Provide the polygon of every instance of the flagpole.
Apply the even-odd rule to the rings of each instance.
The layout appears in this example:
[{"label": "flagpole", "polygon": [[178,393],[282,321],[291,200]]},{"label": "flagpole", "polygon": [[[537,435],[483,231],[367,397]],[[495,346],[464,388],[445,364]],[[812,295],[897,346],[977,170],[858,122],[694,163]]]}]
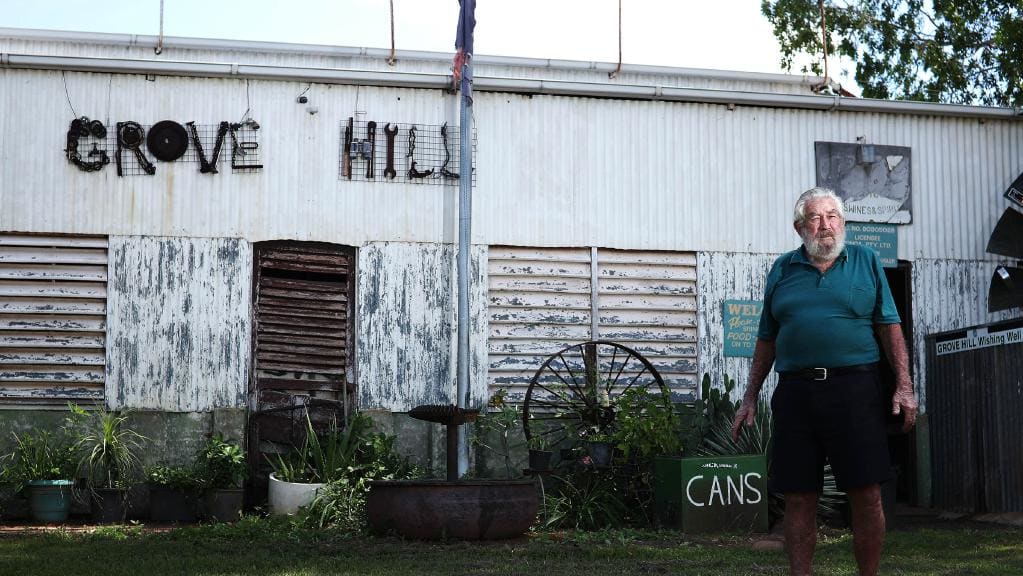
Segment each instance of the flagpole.
[{"label": "flagpole", "polygon": [[[471,132],[472,128],[472,95],[471,91],[473,30],[475,24],[474,11],[475,0],[460,0],[460,15],[456,45],[461,50],[462,58],[456,58],[456,66],[461,66],[460,101],[459,213],[457,270],[458,318],[457,383],[456,387],[457,407],[468,408],[469,398],[469,278],[471,239],[471,202],[473,169]],[[462,425],[458,439],[458,473],[459,479],[468,472],[469,462],[468,428]],[[456,79],[460,75],[456,69]]]}]

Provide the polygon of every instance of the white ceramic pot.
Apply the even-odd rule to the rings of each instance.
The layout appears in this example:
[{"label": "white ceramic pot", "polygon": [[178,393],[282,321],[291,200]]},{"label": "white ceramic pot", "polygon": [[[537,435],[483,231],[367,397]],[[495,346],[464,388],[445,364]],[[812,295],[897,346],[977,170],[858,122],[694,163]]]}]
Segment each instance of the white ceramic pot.
[{"label": "white ceramic pot", "polygon": [[309,505],[315,497],[317,493],[325,484],[321,483],[293,483],[279,480],[271,472],[269,479],[268,499],[271,513],[277,515],[288,515],[296,513],[301,507]]}]

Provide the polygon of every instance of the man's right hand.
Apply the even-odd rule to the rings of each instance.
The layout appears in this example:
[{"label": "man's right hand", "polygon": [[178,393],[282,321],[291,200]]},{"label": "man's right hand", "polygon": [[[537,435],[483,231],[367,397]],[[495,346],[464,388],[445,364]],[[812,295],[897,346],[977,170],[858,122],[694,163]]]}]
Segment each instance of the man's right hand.
[{"label": "man's right hand", "polygon": [[737,412],[732,427],[732,437],[733,441],[738,441],[739,434],[740,430],[743,425],[752,426],[754,422],[756,414],[756,401],[751,402],[744,400]]}]

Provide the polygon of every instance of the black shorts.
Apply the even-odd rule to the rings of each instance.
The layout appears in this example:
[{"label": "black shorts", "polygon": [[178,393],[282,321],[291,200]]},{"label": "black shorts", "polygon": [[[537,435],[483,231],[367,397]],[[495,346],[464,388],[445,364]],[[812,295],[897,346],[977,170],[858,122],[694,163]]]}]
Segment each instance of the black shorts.
[{"label": "black shorts", "polygon": [[781,378],[771,400],[773,427],[769,488],[776,492],[820,492],[823,487],[823,472],[825,464],[830,462],[839,491],[884,482],[892,478],[880,383],[876,371],[849,373],[819,381],[806,378]]}]

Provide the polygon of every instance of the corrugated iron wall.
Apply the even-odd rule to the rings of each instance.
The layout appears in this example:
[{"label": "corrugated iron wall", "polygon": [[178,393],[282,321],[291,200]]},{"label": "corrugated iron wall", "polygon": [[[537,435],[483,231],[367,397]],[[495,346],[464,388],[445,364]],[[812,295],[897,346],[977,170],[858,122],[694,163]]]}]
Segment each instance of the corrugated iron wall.
[{"label": "corrugated iron wall", "polygon": [[82,404],[101,403],[104,397],[107,296],[107,239],[103,237],[77,237],[0,234],[0,408],[63,407],[69,400]]},{"label": "corrugated iron wall", "polygon": [[[363,246],[358,253],[356,372],[360,408],[406,412],[420,404],[455,404],[456,378],[457,290],[455,272],[457,248],[447,244],[380,243]],[[486,401],[486,268],[480,264],[486,257],[486,247],[473,246],[470,254],[469,334],[470,350],[469,366],[470,406],[479,407]]]},{"label": "corrugated iron wall", "polygon": [[696,282],[695,255],[687,253],[629,251],[583,248],[534,248],[491,246],[488,259],[489,303],[489,388],[491,393],[504,388],[513,402],[523,399],[530,380],[548,356],[570,345],[597,339],[609,340],[623,344],[645,356],[658,371],[677,399],[691,398],[695,387],[696,351]]},{"label": "corrugated iron wall", "polygon": [[[987,295],[995,265],[982,262],[943,260],[917,260],[913,262],[912,279],[913,319],[914,323],[912,349],[913,372],[916,382],[930,382],[925,339],[928,335],[1004,320],[1017,316],[1019,312],[1007,311],[992,313],[987,312]],[[917,385],[917,391],[922,410],[929,411],[929,386]]]},{"label": "corrugated iron wall", "polygon": [[107,404],[113,409],[132,408],[184,412],[246,406],[250,360],[251,317],[250,300],[252,257],[250,244],[236,239],[205,239],[114,236],[110,238],[110,277],[108,302],[107,379],[111,384],[106,391]]},{"label": "corrugated iron wall", "polygon": [[964,337],[975,332],[988,333],[1023,327],[1023,321],[1017,320],[928,336],[925,341],[929,376],[930,404],[929,411],[933,497],[934,505],[942,509],[969,512],[1023,512],[1023,408],[1023,342],[938,355],[935,350],[938,343]]},{"label": "corrugated iron wall", "polygon": [[[490,245],[601,246],[622,249],[781,253],[798,243],[789,221],[795,195],[815,183],[814,141],[854,142],[860,135],[870,142],[911,147],[913,156],[913,224],[899,227],[899,256],[904,259],[989,259],[983,247],[1005,203],[1000,194],[1023,168],[1023,122],[782,109],[508,94],[477,93],[474,109],[478,139],[473,243]],[[0,70],[4,166],[0,179],[0,229],[37,232],[243,237],[251,241],[274,239],[317,240],[357,246],[373,241],[450,242],[457,187],[339,180],[340,125],[357,111],[366,111],[361,119],[438,125],[457,121],[457,99],[440,91],[257,81],[66,73],[67,95],[59,72]],[[111,122],[133,119],[147,125],[163,119],[209,123],[240,118],[247,109],[262,126],[260,148],[264,169],[253,173],[200,174],[195,163],[158,163],[156,176],[117,177],[111,165],[99,173],[83,173],[62,158],[68,121],[67,97],[81,114]],[[316,115],[294,100],[305,88]],[[34,134],[28,141],[13,135]]]}]

